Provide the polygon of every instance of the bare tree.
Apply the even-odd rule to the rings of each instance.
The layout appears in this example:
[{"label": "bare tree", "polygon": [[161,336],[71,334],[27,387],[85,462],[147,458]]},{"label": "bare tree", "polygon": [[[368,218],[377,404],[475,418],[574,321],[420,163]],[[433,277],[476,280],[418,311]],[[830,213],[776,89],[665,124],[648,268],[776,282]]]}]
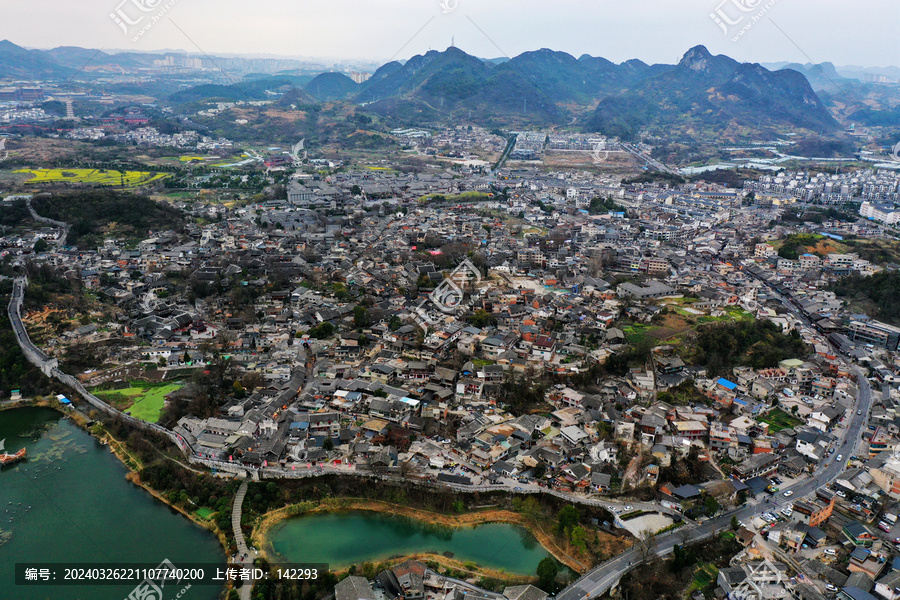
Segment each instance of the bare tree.
[{"label": "bare tree", "polygon": [[636,544],[638,553],[642,562],[646,562],[652,554],[653,546],[655,545],[656,535],[655,533],[649,530],[643,530],[638,534]]},{"label": "bare tree", "polygon": [[676,531],[676,536],[682,544],[679,544],[683,547],[686,545],[689,539],[691,531],[689,527],[683,526]]}]

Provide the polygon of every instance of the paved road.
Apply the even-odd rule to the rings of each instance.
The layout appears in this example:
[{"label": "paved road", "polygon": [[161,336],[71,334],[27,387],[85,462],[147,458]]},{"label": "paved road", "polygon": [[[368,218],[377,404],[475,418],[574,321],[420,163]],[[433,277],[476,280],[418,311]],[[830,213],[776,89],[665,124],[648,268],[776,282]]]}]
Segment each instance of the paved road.
[{"label": "paved road", "polygon": [[[856,404],[851,413],[850,422],[835,453],[844,455],[841,462],[826,459],[824,468],[816,472],[815,477],[809,477],[785,489],[770,502],[764,502],[751,506],[746,506],[687,529],[686,533],[679,530],[657,537],[652,548],[653,555],[661,556],[670,553],[674,545],[705,539],[729,527],[732,515],[744,523],[754,516],[773,509],[778,501],[789,501],[782,494],[788,490],[792,491],[791,501],[810,495],[818,488],[835,480],[844,469],[848,460],[853,454],[867,422],[872,400],[872,392],[863,370],[853,367],[858,376],[859,393]],[[621,577],[645,558],[637,544],[623,554],[594,568],[559,594],[556,600],[581,600],[600,596],[618,582]]]},{"label": "paved road", "polygon": [[660,171],[677,176],[681,176],[679,172],[661,162],[654,159],[631,144],[621,143],[621,148],[636,158],[645,162],[647,166],[652,167]]}]

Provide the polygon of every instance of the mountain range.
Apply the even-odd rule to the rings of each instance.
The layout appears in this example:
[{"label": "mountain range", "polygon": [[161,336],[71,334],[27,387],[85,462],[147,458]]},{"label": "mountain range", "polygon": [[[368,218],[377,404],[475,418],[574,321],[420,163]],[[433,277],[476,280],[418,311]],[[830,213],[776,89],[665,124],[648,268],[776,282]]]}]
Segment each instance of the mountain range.
[{"label": "mountain range", "polygon": [[634,59],[617,65],[605,59],[586,55],[577,59],[566,53],[545,49],[524,53],[496,66],[453,48],[414,57],[404,64],[393,62],[383,66],[348,99],[369,105],[377,112],[383,103],[395,104],[397,99],[424,104],[435,111],[463,114],[522,116],[561,124],[581,117],[583,130],[632,139],[640,130],[679,132],[691,137],[727,132],[737,138],[752,132],[770,134],[778,130],[803,130],[824,134],[834,132],[840,127],[802,74],[789,69],[772,72],[757,64],[740,63],[726,56],[712,56],[704,46],[698,46],[688,51],[677,65],[650,65]]},{"label": "mountain range", "polygon": [[[833,116],[835,87],[846,89],[845,82],[862,83],[841,77],[832,65],[777,64],[777,69],[712,55],[704,46],[691,48],[677,64],[648,64],[636,59],[617,64],[588,54],[578,57],[548,49],[526,52],[510,59],[480,59],[455,47],[415,56],[404,62],[393,61],[383,65],[365,82],[359,85],[342,73],[323,73],[314,77],[293,75],[257,75],[229,85],[207,84],[185,89],[159,100],[179,104],[215,99],[250,100],[271,97],[272,92],[285,94],[282,99],[296,105],[330,101],[346,101],[365,106],[369,111],[412,124],[468,118],[491,126],[524,124],[563,125],[631,140],[641,131],[688,139],[765,137],[786,132],[833,134],[841,128]],[[142,67],[164,55],[126,53],[113,54],[69,46],[46,51],[26,50],[6,41],[0,43],[0,79],[72,79],[87,65],[111,65],[123,70]],[[870,121],[899,126],[896,111],[872,103],[861,106],[875,112]],[[852,114],[845,103],[841,117]]]},{"label": "mountain range", "polygon": [[691,137],[705,137],[703,133],[740,137],[748,131],[775,133],[777,129],[789,128],[806,130],[822,134],[835,132],[840,127],[802,73],[788,69],[772,72],[757,64],[740,63],[723,55],[713,56],[702,45],[688,51],[677,65],[667,68],[601,100],[587,124],[587,130],[631,138],[640,130],[646,128],[655,133],[678,130]]}]

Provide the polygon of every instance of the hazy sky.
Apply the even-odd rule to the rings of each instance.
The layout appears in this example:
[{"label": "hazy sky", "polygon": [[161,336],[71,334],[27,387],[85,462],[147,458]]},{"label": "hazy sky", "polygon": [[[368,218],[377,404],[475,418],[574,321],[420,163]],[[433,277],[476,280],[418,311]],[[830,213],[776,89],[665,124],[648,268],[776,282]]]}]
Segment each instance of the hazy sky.
[{"label": "hazy sky", "polygon": [[[5,0],[0,21],[0,37],[30,48],[47,48],[68,45],[96,48],[141,50],[180,49],[192,52],[282,55],[292,57],[321,57],[365,59],[382,62],[396,55],[399,60],[432,49],[444,50],[454,36],[458,48],[482,57],[496,57],[546,47],[579,55],[586,53],[619,62],[633,57],[649,62],[676,62],[687,49],[698,44],[743,61],[831,62],[872,66],[900,65],[900,1],[896,0],[604,0],[323,0],[316,2],[291,0]],[[733,41],[743,27],[744,35]]]}]

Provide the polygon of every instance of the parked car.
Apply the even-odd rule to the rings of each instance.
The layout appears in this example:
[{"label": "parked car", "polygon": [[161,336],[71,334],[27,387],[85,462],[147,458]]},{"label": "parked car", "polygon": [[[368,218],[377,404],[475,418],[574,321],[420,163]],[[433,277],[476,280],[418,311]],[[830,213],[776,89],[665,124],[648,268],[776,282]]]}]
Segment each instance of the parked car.
[{"label": "parked car", "polygon": [[841,498],[845,498],[847,497],[845,492],[839,490],[839,491],[836,492],[836,495]]},{"label": "parked car", "polygon": [[838,592],[838,588],[832,584],[828,583],[830,584],[826,584],[825,589],[829,592],[834,593]]},{"label": "parked car", "polygon": [[836,550],[832,548],[827,548],[823,550],[823,554],[830,556],[836,556]]},{"label": "parked car", "polygon": [[880,521],[878,524],[879,529],[886,532],[890,532],[892,527],[890,524],[884,521]]}]

